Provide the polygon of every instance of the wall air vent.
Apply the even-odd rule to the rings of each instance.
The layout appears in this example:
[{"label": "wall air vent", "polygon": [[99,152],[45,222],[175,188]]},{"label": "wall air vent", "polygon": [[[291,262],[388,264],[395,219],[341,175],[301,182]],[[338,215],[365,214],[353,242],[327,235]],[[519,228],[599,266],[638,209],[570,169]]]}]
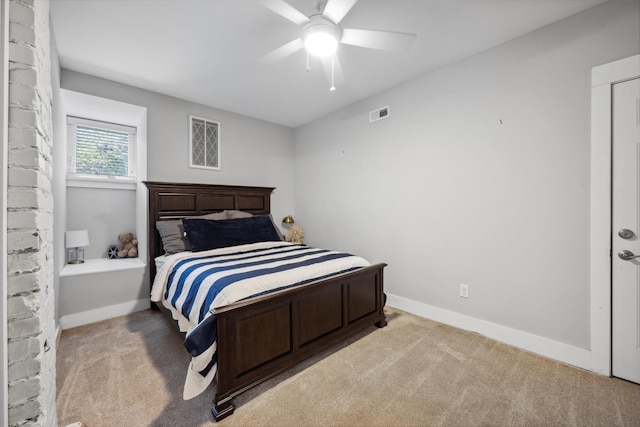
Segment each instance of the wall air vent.
[{"label": "wall air vent", "polygon": [[371,111],[369,115],[369,119],[370,123],[384,119],[388,118],[390,114],[390,108],[389,106],[385,106],[375,110]]}]

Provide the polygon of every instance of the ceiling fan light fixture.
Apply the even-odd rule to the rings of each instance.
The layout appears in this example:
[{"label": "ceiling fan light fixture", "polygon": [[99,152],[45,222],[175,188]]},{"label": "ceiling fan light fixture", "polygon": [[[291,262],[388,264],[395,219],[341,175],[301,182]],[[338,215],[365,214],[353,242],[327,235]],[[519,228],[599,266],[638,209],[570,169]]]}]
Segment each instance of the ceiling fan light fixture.
[{"label": "ceiling fan light fixture", "polygon": [[316,32],[308,35],[305,39],[305,47],[310,54],[316,56],[320,57],[324,57],[332,55],[336,51],[337,47],[337,41],[332,35],[322,32]]},{"label": "ceiling fan light fixture", "polygon": [[310,16],[310,21],[304,29],[303,38],[305,47],[309,54],[319,57],[326,57],[335,53],[337,49],[340,32],[339,28],[334,24],[320,15]]}]

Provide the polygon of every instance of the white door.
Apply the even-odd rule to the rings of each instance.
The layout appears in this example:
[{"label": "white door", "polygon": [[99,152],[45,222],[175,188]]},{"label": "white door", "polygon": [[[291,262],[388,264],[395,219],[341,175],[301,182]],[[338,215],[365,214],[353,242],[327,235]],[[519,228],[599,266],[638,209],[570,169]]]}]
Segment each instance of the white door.
[{"label": "white door", "polygon": [[640,384],[640,78],[631,80],[613,85],[612,111],[613,151],[612,194],[613,198],[612,213],[612,375]]}]

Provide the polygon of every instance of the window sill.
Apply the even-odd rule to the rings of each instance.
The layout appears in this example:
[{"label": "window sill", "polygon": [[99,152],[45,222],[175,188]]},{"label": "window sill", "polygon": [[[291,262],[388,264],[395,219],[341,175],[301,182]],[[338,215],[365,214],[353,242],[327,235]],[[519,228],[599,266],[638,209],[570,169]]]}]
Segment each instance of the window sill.
[{"label": "window sill", "polygon": [[66,183],[67,187],[92,188],[110,189],[131,190],[136,190],[137,185],[135,181],[123,181],[107,179],[92,178],[85,178],[67,177]]},{"label": "window sill", "polygon": [[140,268],[145,268],[144,262],[139,258],[122,258],[116,259],[101,258],[97,259],[89,259],[81,264],[66,264],[60,272],[60,277],[74,276],[117,271]]}]

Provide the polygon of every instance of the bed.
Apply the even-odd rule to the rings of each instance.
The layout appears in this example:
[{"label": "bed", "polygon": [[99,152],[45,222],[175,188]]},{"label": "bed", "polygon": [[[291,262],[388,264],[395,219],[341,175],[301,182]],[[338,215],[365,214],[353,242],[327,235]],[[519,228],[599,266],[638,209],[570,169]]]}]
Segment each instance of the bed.
[{"label": "bed", "polygon": [[[232,414],[235,409],[233,398],[248,389],[316,354],[321,352],[372,325],[385,327],[383,280],[384,263],[371,265],[367,264],[326,278],[307,281],[295,287],[284,287],[272,292],[220,306],[215,309],[215,345],[216,349],[215,394],[212,410],[215,419],[219,420]],[[163,242],[156,225],[157,221],[169,222],[188,218],[187,225],[212,223],[192,218],[228,212],[241,212],[264,218],[270,214],[270,198],[273,188],[263,187],[145,182],[149,192],[148,232],[149,240],[150,272],[152,285],[157,272],[155,259],[176,263],[172,256],[165,258]],[[256,250],[283,250],[305,253],[316,249],[303,247],[294,248],[285,243],[274,243],[278,248],[263,248],[264,242],[255,247],[222,248],[222,252]],[[156,303],[161,310],[171,315],[164,305]],[[178,254],[174,257],[187,259],[188,255]],[[204,256],[207,252],[196,252]]]}]

